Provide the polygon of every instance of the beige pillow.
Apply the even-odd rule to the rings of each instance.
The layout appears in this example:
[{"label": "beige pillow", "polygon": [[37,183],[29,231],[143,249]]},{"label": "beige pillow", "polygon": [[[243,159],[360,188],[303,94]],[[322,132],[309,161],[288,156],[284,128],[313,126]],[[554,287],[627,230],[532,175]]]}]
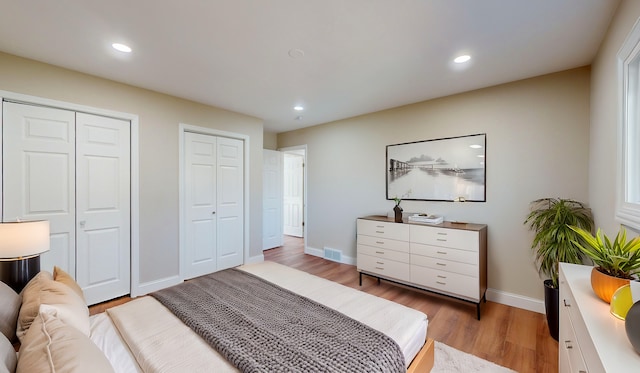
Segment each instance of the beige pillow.
[{"label": "beige pillow", "polygon": [[23,300],[18,319],[16,334],[21,341],[38,313],[41,304],[49,305],[53,307],[57,310],[57,317],[65,323],[76,328],[83,333],[88,336],[90,332],[89,311],[87,306],[83,299],[74,291],[68,286],[60,282],[54,281],[52,276],[46,272],[41,272],[29,282],[22,292],[22,296]]},{"label": "beige pillow", "polygon": [[10,341],[2,334],[0,334],[0,373],[12,373],[15,371],[16,367],[17,358],[15,350],[12,345]]},{"label": "beige pillow", "polygon": [[11,287],[0,281],[0,332],[10,341],[14,340],[15,336],[17,321],[21,303],[21,297]]},{"label": "beige pillow", "polygon": [[83,373],[87,372],[98,373],[106,372],[113,373],[113,368],[105,356],[89,338],[75,328],[66,324],[56,317],[54,308],[43,305],[24,338],[21,346],[16,373],[29,373],[33,372],[46,373]]},{"label": "beige pillow", "polygon": [[53,278],[54,280],[63,283],[68,286],[82,298],[82,300],[86,302],[83,291],[74,279],[66,272],[60,268],[54,265]]}]

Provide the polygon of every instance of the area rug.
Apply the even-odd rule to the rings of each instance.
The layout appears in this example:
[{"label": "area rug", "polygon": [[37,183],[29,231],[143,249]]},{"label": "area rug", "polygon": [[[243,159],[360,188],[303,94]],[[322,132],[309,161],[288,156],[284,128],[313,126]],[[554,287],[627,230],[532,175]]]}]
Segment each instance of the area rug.
[{"label": "area rug", "polygon": [[435,341],[435,362],[431,373],[481,373],[514,373],[514,371],[478,357],[455,349],[441,342]]}]

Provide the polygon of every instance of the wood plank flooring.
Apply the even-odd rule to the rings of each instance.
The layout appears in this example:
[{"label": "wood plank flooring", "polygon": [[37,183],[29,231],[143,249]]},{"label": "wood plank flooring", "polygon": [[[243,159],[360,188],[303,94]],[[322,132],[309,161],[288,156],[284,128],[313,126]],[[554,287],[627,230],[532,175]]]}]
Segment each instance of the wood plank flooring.
[{"label": "wood plank flooring", "polygon": [[[480,322],[476,318],[475,305],[436,295],[402,287],[382,281],[379,286],[375,278],[363,276],[363,286],[359,287],[357,267],[330,261],[303,253],[303,239],[285,236],[285,244],[281,247],[265,251],[265,259],[283,264],[404,305],[424,312],[429,318],[428,336],[445,344],[523,373],[557,373],[558,343],[550,337],[544,315],[488,301],[481,306],[482,316]],[[106,309],[130,300],[127,296],[113,301],[90,307],[91,314],[102,312]]]}]

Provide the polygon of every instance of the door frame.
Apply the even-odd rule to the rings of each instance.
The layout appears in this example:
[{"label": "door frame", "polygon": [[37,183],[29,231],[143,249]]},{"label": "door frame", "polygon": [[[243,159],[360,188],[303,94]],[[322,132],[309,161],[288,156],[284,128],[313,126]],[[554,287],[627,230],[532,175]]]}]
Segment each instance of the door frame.
[{"label": "door frame", "polygon": [[[131,233],[130,252],[131,257],[130,270],[131,274],[130,283],[130,293],[132,297],[146,293],[141,289],[140,282],[140,259],[139,234],[140,230],[139,225],[139,208],[140,204],[139,197],[139,117],[135,114],[99,108],[35,96],[27,95],[8,91],[0,90],[0,106],[6,101],[29,105],[42,106],[109,117],[130,121],[130,147],[130,169],[131,177],[130,181],[131,185],[130,216]],[[3,204],[2,175],[0,171],[0,206]],[[0,141],[0,170],[2,163],[2,141]],[[0,115],[0,140],[2,139],[2,115]]]},{"label": "door frame", "polygon": [[244,235],[243,246],[243,258],[245,264],[250,262],[250,202],[249,198],[250,194],[250,137],[247,135],[198,126],[181,123],[179,125],[179,213],[179,277],[181,281],[185,279],[185,270],[184,266],[185,262],[185,215],[184,211],[185,203],[184,199],[185,181],[184,158],[185,160],[184,133],[189,132],[236,139],[243,141],[243,158],[244,176],[243,180],[244,186],[243,196],[244,210],[243,222],[244,224],[243,231]]},{"label": "door frame", "polygon": [[308,224],[308,210],[307,206],[308,186],[307,174],[308,162],[307,163],[308,156],[308,152],[307,145],[301,145],[279,148],[277,150],[283,153],[299,150],[304,150],[303,165],[303,237],[304,247],[305,253],[307,250]]}]

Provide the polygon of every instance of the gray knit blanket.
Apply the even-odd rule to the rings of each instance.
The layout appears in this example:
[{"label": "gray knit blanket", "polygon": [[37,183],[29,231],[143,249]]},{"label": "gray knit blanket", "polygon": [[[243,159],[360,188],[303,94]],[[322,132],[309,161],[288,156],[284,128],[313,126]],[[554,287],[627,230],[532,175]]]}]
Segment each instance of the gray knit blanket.
[{"label": "gray knit blanket", "polygon": [[256,276],[236,269],[229,269],[188,281],[176,286],[153,293],[154,297],[197,333],[231,363],[243,372],[406,372],[403,354],[396,342],[384,334],[321,304],[282,288]]}]

